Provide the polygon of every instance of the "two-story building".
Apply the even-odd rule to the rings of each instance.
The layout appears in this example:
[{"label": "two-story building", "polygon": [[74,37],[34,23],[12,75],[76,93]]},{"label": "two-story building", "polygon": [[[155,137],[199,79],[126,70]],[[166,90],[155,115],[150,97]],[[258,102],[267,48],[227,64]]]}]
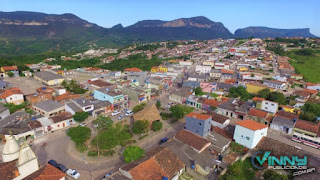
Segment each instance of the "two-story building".
[{"label": "two-story building", "polygon": [[186,121],[186,129],[200,136],[205,137],[210,133],[212,117],[211,115],[201,114],[193,112],[191,113],[186,115],[185,119]]}]

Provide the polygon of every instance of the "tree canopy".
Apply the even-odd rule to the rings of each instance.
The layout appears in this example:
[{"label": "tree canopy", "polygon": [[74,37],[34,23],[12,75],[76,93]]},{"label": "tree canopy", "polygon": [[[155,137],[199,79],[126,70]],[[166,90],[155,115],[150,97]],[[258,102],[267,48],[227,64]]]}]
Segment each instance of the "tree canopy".
[{"label": "tree canopy", "polygon": [[241,100],[245,100],[245,101],[251,98],[252,96],[251,94],[247,92],[245,88],[243,86],[240,86],[236,87],[231,87],[229,91],[229,95],[227,96],[234,98],[240,97]]},{"label": "tree canopy", "polygon": [[138,146],[128,146],[124,151],[123,153],[124,159],[126,163],[130,163],[131,162],[139,159],[145,154],[145,150]]},{"label": "tree canopy", "polygon": [[148,122],[150,121],[144,120],[137,120],[139,121],[135,121],[132,128],[132,132],[135,134],[142,134],[148,132],[150,123]]},{"label": "tree canopy", "polygon": [[71,139],[71,140],[75,142],[76,146],[76,149],[81,152],[85,151],[87,148],[85,144],[86,141],[90,139],[91,134],[91,130],[89,128],[85,127],[73,127],[72,129],[71,127],[67,133],[67,134]]},{"label": "tree canopy", "polygon": [[163,125],[161,121],[154,121],[152,124],[152,129],[153,131],[157,131],[161,130]]},{"label": "tree canopy", "polygon": [[80,87],[75,80],[71,80],[70,82],[64,81],[63,81],[61,85],[66,88],[69,92],[72,92],[76,94],[83,94],[87,91],[86,90]]},{"label": "tree canopy", "polygon": [[135,106],[132,111],[135,113],[136,113],[142,110],[146,107],[147,104],[146,103],[142,103],[140,104]]},{"label": "tree canopy", "polygon": [[267,180],[288,180],[288,177],[285,175],[280,174],[272,170],[266,170],[263,175],[264,179]]},{"label": "tree canopy", "polygon": [[172,117],[174,117],[176,119],[180,119],[182,118],[187,114],[191,113],[194,109],[194,108],[186,106],[180,105],[179,104],[171,107],[170,108],[170,109]]},{"label": "tree canopy", "polygon": [[73,116],[74,120],[77,122],[82,122],[86,119],[87,119],[89,115],[88,112],[76,112]]},{"label": "tree canopy", "polygon": [[98,116],[98,118],[96,118],[93,122],[94,125],[96,125],[98,130],[104,130],[108,128],[112,127],[113,123],[112,119],[110,117],[102,116]]}]

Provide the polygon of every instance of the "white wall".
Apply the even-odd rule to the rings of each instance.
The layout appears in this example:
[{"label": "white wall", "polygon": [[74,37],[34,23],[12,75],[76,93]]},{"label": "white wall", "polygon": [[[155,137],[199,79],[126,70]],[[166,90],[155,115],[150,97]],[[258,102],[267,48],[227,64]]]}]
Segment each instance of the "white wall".
[{"label": "white wall", "polygon": [[238,125],[237,124],[234,133],[234,140],[238,143],[246,147],[251,149],[256,147],[256,146],[260,141],[262,138],[263,137],[267,135],[267,129],[269,128],[266,128],[254,131],[243,127]]},{"label": "white wall", "polygon": [[274,114],[277,112],[278,108],[278,103],[270,101],[268,101],[264,100],[263,102],[262,100],[262,104],[261,109],[265,111],[270,112]]}]

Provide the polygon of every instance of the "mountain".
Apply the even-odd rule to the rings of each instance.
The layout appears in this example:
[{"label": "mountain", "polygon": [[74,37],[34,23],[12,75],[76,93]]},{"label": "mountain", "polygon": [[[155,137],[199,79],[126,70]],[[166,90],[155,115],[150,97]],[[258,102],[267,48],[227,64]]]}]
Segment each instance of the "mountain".
[{"label": "mountain", "polygon": [[148,20],[140,21],[132,25],[125,28],[125,31],[128,33],[143,37],[146,39],[157,40],[185,40],[196,39],[200,40],[220,38],[233,38],[233,34],[221,23],[212,21],[207,18],[202,16],[187,18],[182,18],[171,21],[152,20]]},{"label": "mountain", "polygon": [[311,37],[316,37],[316,36],[310,33],[310,29],[309,28],[297,29],[280,29],[264,27],[248,27],[241,29],[237,29],[235,32],[235,37],[238,38],[244,38],[253,37],[260,38],[264,38],[271,37],[269,38],[284,37],[302,37],[306,38]]}]

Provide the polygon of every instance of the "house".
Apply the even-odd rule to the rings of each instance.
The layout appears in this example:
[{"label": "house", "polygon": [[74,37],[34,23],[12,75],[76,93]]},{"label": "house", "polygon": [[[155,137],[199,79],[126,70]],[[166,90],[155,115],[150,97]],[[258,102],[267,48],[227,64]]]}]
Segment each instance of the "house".
[{"label": "house", "polygon": [[181,104],[185,102],[188,97],[192,94],[192,88],[187,87],[183,87],[179,89],[177,89],[169,95],[169,100],[180,103]]},{"label": "house", "polygon": [[246,147],[251,149],[255,148],[262,138],[266,136],[267,134],[268,126],[264,124],[251,120],[243,120],[237,122],[236,125],[233,138],[234,138],[235,142],[236,142]]},{"label": "house", "polygon": [[221,70],[214,70],[216,69],[210,71],[210,78],[216,80],[220,79],[222,75]]},{"label": "house", "polygon": [[63,112],[61,113],[60,113],[52,117],[50,117],[50,119],[52,122],[52,124],[50,126],[50,130],[53,131],[70,126],[70,125],[75,124],[75,121],[74,121],[71,113],[67,112]]},{"label": "house", "polygon": [[198,72],[205,74],[209,74],[211,70],[211,66],[201,65],[196,65],[195,71]]},{"label": "house", "polygon": [[184,66],[190,66],[194,63],[190,60],[185,60],[187,61],[179,61],[179,65]]},{"label": "house", "polygon": [[300,108],[294,107],[295,106],[284,105],[280,105],[279,108],[279,110],[282,110],[289,113],[292,113],[300,115],[301,113],[301,112]]},{"label": "house", "polygon": [[231,79],[234,78],[234,72],[230,70],[228,70],[222,69],[221,72],[221,76],[220,81],[223,81],[227,79]]},{"label": "house", "polygon": [[208,80],[208,76],[206,75],[204,75],[192,74],[188,76],[188,81],[193,81],[206,82]]},{"label": "house", "polygon": [[246,116],[249,110],[249,109],[253,107],[253,104],[249,102],[245,102],[241,100],[235,99],[229,99],[228,101],[220,104],[217,109],[217,113],[231,118],[233,117],[241,119],[244,119]]},{"label": "house", "polygon": [[150,77],[152,78],[148,78],[146,81],[145,86],[147,88],[153,88],[157,90],[163,90],[165,85],[164,80],[163,78],[159,77]]},{"label": "house", "polygon": [[311,97],[316,95],[317,93],[318,95],[318,91],[317,90],[303,89],[301,90],[300,90],[293,92],[293,95],[298,96],[295,100],[299,102],[305,102]]},{"label": "house", "polygon": [[74,103],[74,104],[82,110],[82,111],[87,112],[88,112],[90,115],[93,110],[94,110],[94,106],[93,104],[90,100],[85,98],[86,97],[81,97],[79,98],[70,100]]},{"label": "house", "polygon": [[22,92],[19,88],[15,87],[14,88],[8,89],[1,93],[0,96],[0,101],[7,103],[12,103],[16,105],[22,104],[24,101],[24,97]]},{"label": "house", "polygon": [[10,115],[10,112],[8,108],[7,107],[3,107],[5,106],[1,103],[0,104],[0,121]]},{"label": "house", "polygon": [[208,112],[207,114],[211,115],[212,117],[212,119],[211,124],[216,127],[223,129],[224,128],[230,124],[230,120],[231,120],[230,118],[216,113],[217,112]]},{"label": "house", "polygon": [[50,164],[47,164],[38,170],[24,178],[24,180],[43,180],[47,179],[54,180],[65,180],[67,175],[63,172]]},{"label": "house", "polygon": [[108,101],[113,104],[115,110],[116,109],[120,109],[123,107],[129,106],[128,105],[128,97],[123,95],[123,93],[117,89],[101,88],[99,89],[95,89],[94,92],[94,98],[103,101]]},{"label": "house", "polygon": [[276,89],[283,90],[287,89],[287,83],[285,82],[283,82],[275,80],[265,80],[264,79],[263,84],[268,86],[268,87]]},{"label": "house", "polygon": [[1,80],[0,81],[0,91],[2,89],[6,89],[10,87],[11,85],[11,84],[5,81]]},{"label": "house", "polygon": [[[123,176],[130,179],[139,180],[163,179],[177,180],[184,170],[185,168],[185,164],[181,162],[173,152],[167,147],[158,147],[146,153],[146,155],[138,160],[132,162],[120,168],[119,171]],[[120,179],[125,179],[124,177]]]},{"label": "house", "polygon": [[157,108],[155,102],[154,104],[150,105],[152,106],[146,107],[142,110],[134,114],[133,117],[134,121],[143,120],[148,120],[150,123],[151,126],[152,122],[160,120],[161,118],[160,114]]},{"label": "house", "polygon": [[164,66],[161,66],[161,65],[157,67],[155,66],[151,68],[151,72],[168,72],[168,68]]},{"label": "house", "polygon": [[104,81],[100,80],[96,78],[97,79],[94,79],[88,80],[88,84],[94,88],[100,88],[105,87],[116,88],[116,85],[115,84],[111,84]]},{"label": "house", "polygon": [[286,117],[280,116],[275,116],[273,119],[271,125],[270,123],[270,128],[278,131],[284,133],[288,134],[292,134],[293,132],[294,127],[297,120],[298,119],[291,119]]},{"label": "house", "polygon": [[[300,120],[297,120],[294,127],[293,132],[294,135],[298,135],[300,137],[309,137],[306,139],[310,139],[311,137],[319,139],[320,135],[320,126],[319,124],[308,121],[303,120],[299,119]],[[307,141],[306,143],[308,143]]]},{"label": "house", "polygon": [[31,174],[35,172],[39,169],[39,166],[37,157],[27,143],[24,143],[20,146],[14,137],[10,135],[6,138],[6,142],[4,146],[3,150],[1,154],[3,160],[4,161],[0,163],[0,169],[1,179],[4,180],[19,180],[23,179]]},{"label": "house", "polygon": [[46,117],[50,117],[62,112],[65,111],[65,106],[62,104],[56,101],[51,100],[47,100],[45,101],[44,101],[37,103],[33,105],[33,110],[34,110],[40,114]]},{"label": "house", "polygon": [[201,105],[202,109],[203,109],[207,111],[212,111],[214,110],[221,104],[228,101],[229,99],[230,98],[223,97],[222,98],[212,99],[204,99],[203,103],[202,101],[202,107]]},{"label": "house", "polygon": [[256,104],[256,108],[262,110],[275,114],[278,110],[278,106],[279,106],[277,102],[275,102],[267,100],[263,100],[261,101],[257,101]]},{"label": "house", "polygon": [[133,101],[137,102],[139,103],[148,100],[152,99],[151,98],[151,89],[149,88],[144,88],[133,86],[135,87],[123,87],[122,92],[123,90],[123,93],[127,94],[130,100]]},{"label": "house", "polygon": [[215,127],[212,128],[212,130],[209,135],[207,139],[210,140],[214,151],[220,154],[224,153],[230,145],[232,141],[232,136],[230,137],[225,133],[223,129],[220,128],[215,126]]},{"label": "house", "polygon": [[192,112],[192,113],[187,114],[185,118],[186,124],[186,130],[190,131],[194,133],[203,137],[205,137],[210,133],[212,117],[211,115],[201,114]]},{"label": "house", "polygon": [[48,100],[52,100],[53,98],[54,93],[55,95],[55,90],[53,88],[49,87],[43,87],[36,89],[36,93],[28,95],[26,95],[26,98],[29,103],[33,105],[33,104],[43,101]]},{"label": "house", "polygon": [[307,82],[305,86],[306,86],[307,89],[311,90],[315,90],[320,91],[320,83],[316,84],[315,84],[308,82]]},{"label": "house", "polygon": [[190,95],[186,100],[186,105],[196,108],[202,108],[202,106],[203,98],[198,96]]},{"label": "house", "polygon": [[205,138],[189,131],[184,129],[179,131],[178,131],[174,137],[174,139],[175,139],[188,145],[189,146],[198,153],[200,153],[204,151],[205,149],[211,145],[211,142]]},{"label": "house", "polygon": [[141,72],[142,70],[138,68],[134,67],[130,68],[128,68],[124,69],[124,72],[126,73],[130,72],[128,73],[133,72]]},{"label": "house", "polygon": [[75,103],[71,101],[66,103],[65,104],[65,111],[71,113],[73,115],[77,112],[82,112],[82,109],[75,104]]},{"label": "house", "polygon": [[200,82],[200,86],[203,92],[211,93],[211,92],[216,90],[217,86],[217,83]]},{"label": "house", "polygon": [[198,81],[183,81],[182,87],[183,86],[184,87],[188,87],[193,88],[200,87],[200,82]]},{"label": "house", "polygon": [[98,115],[104,115],[109,112],[113,111],[113,105],[108,101],[102,101],[94,99],[90,99],[91,103],[92,102],[94,106],[94,111],[92,112],[92,116],[94,116],[94,117]]},{"label": "house", "polygon": [[2,71],[1,77],[8,77],[8,73],[7,75],[8,72],[14,73],[12,74],[16,77],[20,76],[19,75],[19,70],[17,66],[15,65],[11,66],[4,66],[0,68],[1,73]]},{"label": "house", "polygon": [[271,121],[273,117],[272,114],[268,113],[267,111],[259,110],[261,109],[251,108],[248,112],[248,113],[246,117],[248,119],[254,120],[260,123],[262,123],[268,125]]},{"label": "house", "polygon": [[59,85],[64,81],[64,77],[60,75],[52,73],[53,72],[45,71],[40,71],[42,72],[38,72],[34,73],[34,78],[39,81],[49,86],[55,85]]}]

